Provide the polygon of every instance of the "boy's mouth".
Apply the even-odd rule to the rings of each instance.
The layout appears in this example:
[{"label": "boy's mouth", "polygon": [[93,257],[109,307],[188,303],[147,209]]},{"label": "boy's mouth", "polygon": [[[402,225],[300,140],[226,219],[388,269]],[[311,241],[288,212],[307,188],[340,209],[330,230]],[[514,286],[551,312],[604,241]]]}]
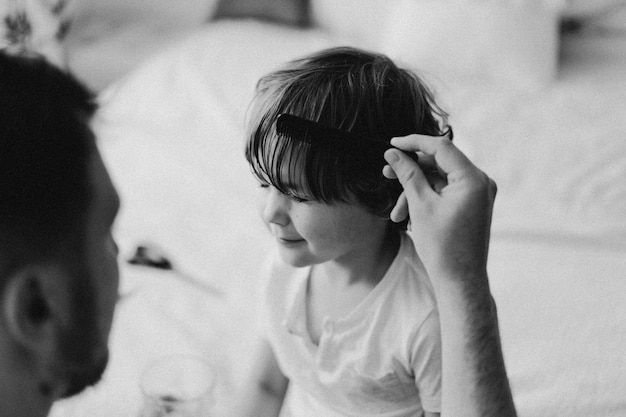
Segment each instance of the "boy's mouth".
[{"label": "boy's mouth", "polygon": [[304,241],[305,240],[300,238],[296,239],[291,239],[279,237],[276,237],[277,240],[281,243],[288,244],[292,244],[299,243]]}]

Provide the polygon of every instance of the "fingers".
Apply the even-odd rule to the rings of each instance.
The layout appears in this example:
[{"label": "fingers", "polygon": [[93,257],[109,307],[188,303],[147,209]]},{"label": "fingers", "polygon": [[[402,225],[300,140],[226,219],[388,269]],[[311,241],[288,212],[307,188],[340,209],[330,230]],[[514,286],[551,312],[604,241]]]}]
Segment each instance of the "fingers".
[{"label": "fingers", "polygon": [[383,174],[386,178],[391,179],[397,179],[397,176],[393,170],[389,165],[385,165],[383,168]]},{"label": "fingers", "polygon": [[[389,166],[403,187],[407,196],[417,198],[421,195],[433,193],[424,174],[415,161],[403,152],[393,148],[387,150],[384,155]],[[387,172],[389,174],[389,169],[383,169],[383,173]]]},{"label": "fingers", "polygon": [[435,170],[430,172],[426,173],[427,180],[434,191],[439,195],[445,186],[446,187],[448,184],[445,178],[440,175]]},{"label": "fingers", "polygon": [[406,195],[403,191],[399,197],[395,205],[390,214],[390,218],[394,223],[399,223],[405,220],[409,215],[408,201],[407,200]]},{"label": "fingers", "polygon": [[391,140],[391,145],[408,152],[422,152],[426,155],[434,157],[437,167],[446,174],[457,171],[475,168],[469,159],[446,137],[436,137],[417,134],[414,134],[402,137],[396,137]]},{"label": "fingers", "polygon": [[433,156],[429,155],[426,154],[420,151],[421,152],[417,152],[418,158],[418,164],[422,170],[423,171],[425,172],[437,170],[437,165],[435,160]]},{"label": "fingers", "polygon": [[[426,172],[437,171],[437,166],[433,156],[427,155],[422,152],[417,152],[417,160],[418,164],[422,171],[426,173]],[[390,179],[397,179],[395,172],[387,165],[383,167],[383,175]]]}]

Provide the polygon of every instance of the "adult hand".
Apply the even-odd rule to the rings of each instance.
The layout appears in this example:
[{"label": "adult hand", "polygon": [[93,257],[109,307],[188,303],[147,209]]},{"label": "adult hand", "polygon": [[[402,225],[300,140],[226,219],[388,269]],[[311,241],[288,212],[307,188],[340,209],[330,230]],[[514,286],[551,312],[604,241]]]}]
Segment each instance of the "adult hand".
[{"label": "adult hand", "polygon": [[[413,232],[413,241],[431,279],[437,296],[442,338],[442,416],[503,417],[515,417],[516,413],[502,355],[496,310],[490,293],[486,268],[492,211],[497,185],[479,169],[445,137],[432,137],[421,135],[411,135],[392,139],[391,144],[399,149],[388,149],[384,155],[389,165],[383,168],[384,176],[400,180],[404,190],[391,214],[392,220],[401,221],[409,214]],[[418,152],[419,165],[404,152]]]},{"label": "adult hand", "polygon": [[[478,274],[485,275],[492,212],[496,191],[495,182],[479,169],[445,137],[436,137],[414,134],[409,136],[393,138],[391,144],[398,149],[390,149],[384,154],[388,164],[383,170],[383,174],[389,178],[398,178],[404,190],[391,214],[392,221],[401,221],[410,215],[414,243],[423,262],[431,274],[435,270],[447,276],[468,277]],[[419,167],[405,152],[418,152]]]}]

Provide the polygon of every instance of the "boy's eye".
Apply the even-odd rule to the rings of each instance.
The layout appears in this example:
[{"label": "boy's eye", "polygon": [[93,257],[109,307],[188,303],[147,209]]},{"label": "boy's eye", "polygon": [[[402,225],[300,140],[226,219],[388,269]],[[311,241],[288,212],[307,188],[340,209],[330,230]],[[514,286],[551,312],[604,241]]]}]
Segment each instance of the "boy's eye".
[{"label": "boy's eye", "polygon": [[301,203],[309,201],[308,199],[300,197],[296,195],[292,194],[288,194],[288,195],[292,200],[296,202]]},{"label": "boy's eye", "polygon": [[269,184],[263,183],[259,183],[260,188],[269,188]]}]

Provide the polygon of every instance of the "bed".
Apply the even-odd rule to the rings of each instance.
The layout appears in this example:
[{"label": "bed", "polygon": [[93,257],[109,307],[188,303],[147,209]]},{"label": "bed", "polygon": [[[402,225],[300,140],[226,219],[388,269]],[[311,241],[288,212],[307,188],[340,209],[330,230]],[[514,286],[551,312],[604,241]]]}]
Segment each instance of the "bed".
[{"label": "bed", "polygon": [[[337,10],[330,14],[330,2],[320,2],[312,12],[328,24],[306,29],[249,19],[223,19],[203,26],[158,53],[101,92],[102,111],[94,124],[102,153],[124,202],[115,230],[121,250],[121,295],[111,336],[111,361],[102,382],[76,398],[56,404],[52,417],[136,415],[142,400],[138,382],[142,369],[152,359],[172,353],[190,353],[203,356],[212,363],[219,381],[214,396],[216,416],[228,416],[233,390],[241,384],[250,362],[250,343],[253,339],[256,272],[271,242],[258,217],[254,202],[256,186],[243,157],[243,119],[257,78],[283,62],[325,47],[348,44],[382,50],[419,71],[429,81],[450,114],[458,146],[497,181],[498,189],[488,270],[499,314],[504,355],[517,408],[521,417],[616,417],[626,415],[626,95],[626,31],[621,27],[583,29],[559,37],[556,9],[549,9],[550,21],[530,29],[519,24],[518,16],[547,15],[538,5],[498,15],[519,26],[499,25],[489,28],[525,36],[529,43],[493,41],[471,56],[456,46],[442,59],[425,48],[412,48],[425,34],[406,35],[413,24],[396,20],[384,43],[380,35],[359,33],[366,25],[339,28]],[[140,244],[162,251],[173,264],[172,271],[127,263]],[[387,19],[418,18],[424,10],[389,10]],[[466,26],[463,37],[485,28]],[[447,29],[459,23],[449,19]],[[439,34],[441,42],[453,42]]]}]

